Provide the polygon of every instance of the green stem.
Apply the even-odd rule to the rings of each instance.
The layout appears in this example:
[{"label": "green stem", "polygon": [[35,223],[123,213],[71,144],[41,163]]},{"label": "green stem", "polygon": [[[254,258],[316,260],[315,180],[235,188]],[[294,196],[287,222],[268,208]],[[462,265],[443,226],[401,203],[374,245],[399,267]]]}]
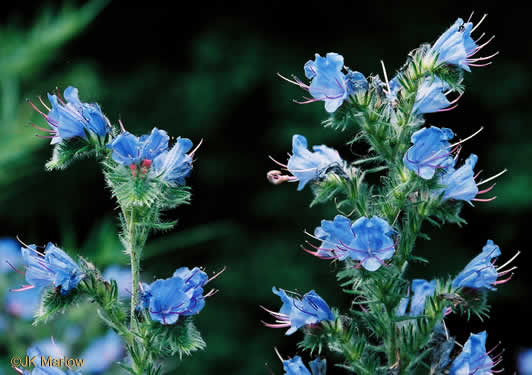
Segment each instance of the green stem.
[{"label": "green stem", "polygon": [[135,219],[135,209],[131,209],[129,218],[128,227],[128,233],[130,261],[131,265],[132,285],[131,289],[132,293],[130,311],[130,317],[131,327],[133,330],[136,323],[135,309],[138,304],[139,285],[140,261],[140,255],[141,249],[136,246],[137,239],[137,235]]},{"label": "green stem", "polygon": [[[140,263],[142,251],[147,238],[148,231],[141,227],[136,220],[140,216],[137,208],[130,208],[128,209],[122,209],[125,221],[126,231],[127,250],[130,256],[131,276],[132,276],[131,293],[132,291],[130,310],[130,331],[137,336],[141,334],[136,315],[136,308],[139,302]],[[128,347],[130,353],[133,360],[133,370],[136,375],[143,375],[148,354],[142,343],[135,339]]]}]

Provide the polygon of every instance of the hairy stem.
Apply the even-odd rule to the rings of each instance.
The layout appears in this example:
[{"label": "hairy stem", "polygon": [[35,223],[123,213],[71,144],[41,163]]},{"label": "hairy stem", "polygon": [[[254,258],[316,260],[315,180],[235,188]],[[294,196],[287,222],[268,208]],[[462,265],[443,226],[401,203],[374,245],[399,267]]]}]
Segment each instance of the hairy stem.
[{"label": "hairy stem", "polygon": [[128,228],[128,233],[129,247],[128,251],[130,256],[131,269],[132,283],[131,290],[132,296],[131,295],[130,317],[131,327],[133,330],[136,323],[135,309],[138,304],[139,284],[140,251],[143,249],[137,248],[136,243],[137,236],[135,218],[135,209],[131,209],[128,222],[127,224]]}]

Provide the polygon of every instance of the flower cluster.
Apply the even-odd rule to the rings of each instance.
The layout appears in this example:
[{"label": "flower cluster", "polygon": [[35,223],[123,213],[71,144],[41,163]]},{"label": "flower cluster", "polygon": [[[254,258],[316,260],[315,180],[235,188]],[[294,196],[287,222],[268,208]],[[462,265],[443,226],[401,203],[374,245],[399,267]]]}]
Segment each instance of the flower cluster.
[{"label": "flower cluster", "polygon": [[391,258],[395,251],[395,243],[391,237],[395,232],[389,224],[383,219],[375,216],[369,219],[366,217],[362,217],[353,222],[346,217],[338,214],[333,221],[322,220],[321,226],[316,228],[313,236],[323,242],[314,252],[306,250],[309,253],[323,259],[337,259],[342,261],[348,259],[359,262],[357,267],[362,267],[370,272],[379,269],[382,265],[386,265],[384,261]]},{"label": "flower cluster", "polygon": [[[472,35],[485,17],[476,25],[459,19],[431,45],[425,43],[410,53],[408,62],[390,79],[382,61],[383,79],[376,75],[366,77],[345,67],[343,57],[336,53],[318,55],[304,65],[305,76],[311,81],[308,85],[297,78],[288,81],[308,91],[312,97],[298,103],[324,101],[329,117],[323,125],[337,129],[356,131],[356,135],[347,141],[348,146],[362,140],[367,144],[370,154],[351,163],[343,160],[335,150],[322,145],[309,150],[306,138],[294,134],[292,154],[287,165],[275,162],[291,174],[285,176],[279,171],[270,171],[266,177],[275,185],[288,181],[299,182],[298,191],[311,182],[315,198],[311,204],[333,201],[339,214],[332,220],[323,220],[310,236],[321,243],[302,249],[319,258],[333,261],[342,290],[354,298],[346,315],[335,309],[333,315],[324,301],[312,291],[299,298],[292,297],[282,290],[272,289],[284,303],[279,313],[265,309],[276,318],[275,324],[265,323],[268,327],[287,327],[290,335],[301,327],[321,323],[319,329],[306,329],[298,348],[321,353],[323,347],[343,356],[342,367],[352,373],[375,373],[380,371],[409,374],[421,372],[460,374],[490,374],[500,360],[485,350],[486,332],[470,336],[459,355],[453,351],[456,340],[449,335],[444,319],[455,307],[483,318],[489,310],[485,292],[508,281],[515,267],[506,268],[519,253],[499,267],[494,260],[501,252],[492,241],[454,279],[437,277],[429,281],[420,278],[409,281],[405,279],[409,262],[429,260],[413,255],[417,237],[426,237],[421,227],[425,221],[438,225],[445,222],[464,223],[460,214],[462,203],[487,202],[496,198],[479,198],[481,194],[491,191],[495,184],[481,190],[480,186],[494,180],[504,172],[480,181],[474,169],[479,158],[473,153],[462,162],[459,158],[463,143],[478,134],[482,128],[471,136],[453,143],[454,131],[448,128],[425,125],[424,115],[453,110],[464,93],[463,76],[474,67],[486,66],[493,56],[476,57],[477,53],[492,40],[478,44],[483,35],[475,40]],[[283,361],[286,374],[311,374],[299,357]],[[378,172],[378,185],[366,177]],[[334,319],[334,323],[322,322]]]},{"label": "flower cluster", "polygon": [[336,111],[350,95],[355,95],[368,89],[368,82],[362,73],[350,70],[346,68],[347,74],[343,72],[344,66],[344,57],[336,53],[327,53],[325,58],[316,53],[314,61],[310,60],[304,65],[305,76],[311,81],[310,85],[306,85],[296,77],[292,80],[285,79],[308,91],[313,98],[312,99],[304,98],[307,100],[297,103],[304,104],[319,101],[324,101],[326,111],[331,113]]},{"label": "flower cluster", "polygon": [[203,287],[209,280],[207,274],[196,267],[191,270],[187,267],[183,267],[176,270],[171,278],[157,280],[150,284],[143,284],[141,298],[141,304],[140,309],[144,308],[148,309],[151,319],[164,325],[175,324],[178,320],[180,316],[186,316],[198,314],[203,308],[205,304],[205,298],[212,294],[203,295]]},{"label": "flower cluster", "polygon": [[[215,289],[204,295],[203,287],[209,280],[207,274],[199,269],[179,268],[171,278],[155,281],[149,285],[140,283],[140,268],[143,249],[151,230],[171,229],[176,222],[163,222],[163,212],[189,202],[190,194],[184,180],[190,175],[195,151],[191,139],[177,137],[173,143],[165,130],[154,128],[151,133],[138,137],[125,130],[122,122],[118,121],[120,127],[113,126],[97,104],[80,102],[77,88],[69,87],[64,91],[64,100],[60,94],[48,95],[52,108],[40,100],[48,112],[44,112],[29,102],[47,121],[51,129],[34,127],[47,133],[54,147],[51,160],[46,165],[47,169],[62,169],[78,158],[91,156],[102,162],[105,180],[120,207],[121,241],[125,251],[130,256],[131,270],[112,265],[102,273],[90,262],[80,257],[79,266],[62,250],[50,243],[42,253],[33,245],[22,247],[22,262],[7,251],[6,258],[12,269],[24,262],[26,270],[24,274],[28,284],[13,291],[29,291],[24,294],[25,300],[10,295],[6,303],[10,313],[26,317],[35,309],[21,308],[22,304],[32,307],[35,300],[41,304],[34,323],[45,321],[58,311],[65,311],[70,304],[81,301],[83,296],[98,304],[101,318],[114,331],[97,341],[83,354],[94,359],[85,369],[87,373],[101,373],[127,351],[131,360],[128,369],[132,374],[160,373],[161,369],[155,362],[160,355],[188,354],[204,348],[205,344],[191,318],[183,319],[178,317],[198,314],[204,307],[206,297],[215,294]],[[129,317],[125,315],[122,302],[130,302]],[[48,373],[46,368],[32,370],[33,375]],[[52,293],[42,294],[43,289],[54,288]],[[149,346],[139,349],[139,344],[148,342]]]},{"label": "flower cluster", "polygon": [[115,138],[107,145],[112,151],[112,158],[116,163],[130,167],[133,177],[137,175],[140,168],[140,175],[145,176],[149,169],[149,175],[153,177],[157,177],[169,183],[180,186],[185,184],[185,178],[190,174],[192,167],[192,157],[193,153],[187,154],[192,147],[192,142],[188,139],[179,137],[171,149],[168,148],[169,137],[166,131],[154,128],[150,135],[145,135],[137,137],[130,133],[125,131]]}]

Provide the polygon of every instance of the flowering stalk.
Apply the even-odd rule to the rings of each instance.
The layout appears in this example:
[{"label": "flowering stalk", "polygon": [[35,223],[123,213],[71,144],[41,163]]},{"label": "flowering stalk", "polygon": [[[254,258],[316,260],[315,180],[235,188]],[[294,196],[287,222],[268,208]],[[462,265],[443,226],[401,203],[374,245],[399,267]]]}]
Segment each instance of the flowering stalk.
[{"label": "flowering stalk", "polygon": [[[191,173],[194,153],[191,140],[178,137],[169,148],[170,138],[166,131],[155,128],[149,134],[138,137],[126,131],[121,121],[119,129],[112,126],[98,104],[81,102],[76,88],[68,87],[62,97],[59,92],[49,96],[50,106],[40,99],[43,109],[30,102],[46,121],[50,129],[34,125],[37,130],[48,133],[44,138],[50,139],[54,149],[52,158],[47,164],[47,169],[62,169],[77,158],[91,156],[100,161],[107,184],[120,208],[121,233],[120,238],[125,251],[130,257],[129,313],[125,313],[123,304],[124,294],[120,291],[116,280],[106,281],[97,268],[83,258],[76,262],[65,251],[50,243],[42,252],[34,245],[23,245],[21,252],[27,272],[18,271],[26,277],[27,284],[12,291],[21,292],[37,289],[42,296],[42,308],[35,324],[44,321],[86,297],[97,304],[99,317],[122,338],[130,358],[129,365],[121,363],[122,368],[135,375],[159,375],[162,370],[160,358],[176,355],[183,356],[206,346],[192,319],[205,307],[205,299],[216,293],[214,289],[205,294],[203,287],[218,275],[208,278],[206,273],[196,267],[191,270],[186,267],[178,268],[172,277],[155,281],[151,284],[142,284],[140,271],[143,250],[151,230],[170,230],[177,222],[164,222],[161,217],[164,212],[189,202],[190,193],[185,180]],[[116,347],[116,340],[110,335],[110,347]],[[115,350],[113,356],[121,351]]]},{"label": "flowering stalk", "polygon": [[[326,349],[344,357],[337,365],[357,374],[414,374],[430,367],[431,373],[472,374],[482,369],[488,371],[500,361],[490,360],[484,349],[485,334],[472,335],[471,345],[479,356],[458,355],[455,361],[451,361],[454,338],[450,337],[444,321],[445,316],[454,312],[472,313],[482,318],[488,314],[487,290],[508,281],[514,268],[507,266],[515,257],[497,268],[491,260],[501,253],[490,240],[484,250],[454,279],[440,278],[430,281],[415,279],[411,282],[405,278],[409,262],[428,261],[413,255],[417,237],[428,238],[421,230],[425,220],[438,226],[447,222],[461,224],[466,222],[459,216],[463,202],[487,202],[495,198],[476,197],[491,191],[493,185],[480,191],[478,187],[500,175],[479,182],[473,170],[478,158],[473,153],[458,168],[459,155],[464,142],[480,132],[455,143],[452,129],[425,126],[424,114],[453,110],[463,94],[463,75],[474,67],[484,66],[494,56],[476,57],[477,53],[487,45],[471,37],[478,26],[459,19],[432,45],[424,44],[409,54],[408,61],[390,80],[382,62],[384,80],[377,76],[366,77],[343,66],[343,57],[333,52],[305,63],[305,74],[311,84],[304,83],[296,77],[287,80],[308,91],[312,97],[299,104],[323,101],[330,116],[323,125],[337,129],[355,129],[359,133],[347,143],[364,141],[371,147],[368,157],[350,163],[342,160],[337,151],[323,145],[313,147],[314,153],[308,150],[306,138],[294,135],[292,152],[288,163],[275,162],[291,174],[285,175],[278,171],[268,172],[268,179],[276,185],[286,181],[299,182],[298,190],[310,184],[315,196],[313,204],[334,201],[340,214],[332,220],[323,220],[302,250],[320,259],[344,263],[337,276],[343,290],[353,296],[352,306],[344,314],[333,307],[333,316],[317,315],[307,308],[296,314],[309,314],[308,318],[296,320],[305,324],[291,324],[291,332],[302,327],[305,336],[299,347],[320,353]],[[286,326],[286,300],[279,313],[270,311],[277,319],[278,327]],[[370,173],[379,173],[381,185],[370,185],[365,178]]]}]

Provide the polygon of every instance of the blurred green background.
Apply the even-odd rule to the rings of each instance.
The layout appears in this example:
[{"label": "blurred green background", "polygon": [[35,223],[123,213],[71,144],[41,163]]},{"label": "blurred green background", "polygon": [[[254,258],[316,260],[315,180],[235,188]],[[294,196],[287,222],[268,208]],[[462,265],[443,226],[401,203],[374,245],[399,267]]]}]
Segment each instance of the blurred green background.
[{"label": "blurred green background", "polygon": [[[168,130],[171,135],[204,141],[187,184],[193,187],[193,205],[168,213],[180,222],[173,232],[153,236],[147,246],[143,280],[169,276],[177,267],[203,265],[211,272],[227,265],[227,271],[215,283],[220,290],[198,317],[197,323],[207,343],[207,350],[176,364],[172,374],[268,374],[265,362],[277,374],[283,373],[272,349],[276,345],[285,357],[295,355],[298,333],[286,338],[283,331],[264,328],[260,322],[269,316],[258,308],[259,303],[277,309],[280,300],[270,292],[273,286],[305,292],[313,288],[332,305],[347,307],[348,301],[335,284],[335,266],[305,254],[299,247],[307,238],[303,233],[336,214],[333,205],[307,208],[312,196],[310,188],[298,193],[295,185],[272,186],[265,180],[266,171],[276,168],[267,155],[284,160],[294,132],[306,135],[310,144],[326,144],[337,148],[346,160],[356,160],[366,149],[344,146],[353,129],[339,132],[319,126],[326,115],[322,103],[298,105],[291,101],[304,93],[278,78],[275,73],[303,75],[303,64],[316,53],[337,52],[345,56],[346,65],[367,75],[380,72],[380,59],[385,61],[389,74],[402,66],[408,52],[423,42],[433,42],[457,17],[467,18],[473,9],[477,21],[485,11],[490,15],[478,30],[498,35],[484,54],[501,51],[492,65],[466,74],[466,93],[455,111],[428,116],[428,124],[449,127],[462,139],[484,125],[485,131],[466,144],[461,156],[475,152],[485,178],[507,167],[511,171],[497,181],[496,201],[465,208],[462,215],[470,223],[462,229],[448,225],[442,229],[424,227],[433,240],[419,240],[416,254],[428,258],[432,264],[412,266],[410,276],[426,278],[458,272],[491,238],[502,248],[504,261],[520,248],[523,252],[517,263],[520,269],[514,279],[489,295],[493,306],[491,319],[484,324],[473,318],[468,324],[463,317],[449,317],[448,327],[462,343],[470,332],[488,329],[488,348],[502,340],[505,370],[512,374],[518,349],[532,345],[529,335],[531,306],[528,237],[532,179],[532,133],[529,89],[532,84],[530,46],[526,9],[444,2],[389,6],[348,2],[269,2],[209,5],[198,2],[180,10],[115,1],[104,7],[104,2],[46,3],[37,6],[10,4],[0,15],[0,236],[21,236],[26,242],[44,244],[51,240],[73,253],[78,252],[101,267],[113,263],[128,264],[116,238],[115,205],[94,160],[78,161],[65,171],[46,173],[43,166],[52,152],[46,140],[36,138],[29,123],[45,124],[24,101],[70,85],[78,87],[83,101],[97,101],[114,124],[121,118],[128,130],[141,135],[155,126]],[[4,357],[14,349],[4,345]],[[330,368],[330,374],[343,372]]]}]

